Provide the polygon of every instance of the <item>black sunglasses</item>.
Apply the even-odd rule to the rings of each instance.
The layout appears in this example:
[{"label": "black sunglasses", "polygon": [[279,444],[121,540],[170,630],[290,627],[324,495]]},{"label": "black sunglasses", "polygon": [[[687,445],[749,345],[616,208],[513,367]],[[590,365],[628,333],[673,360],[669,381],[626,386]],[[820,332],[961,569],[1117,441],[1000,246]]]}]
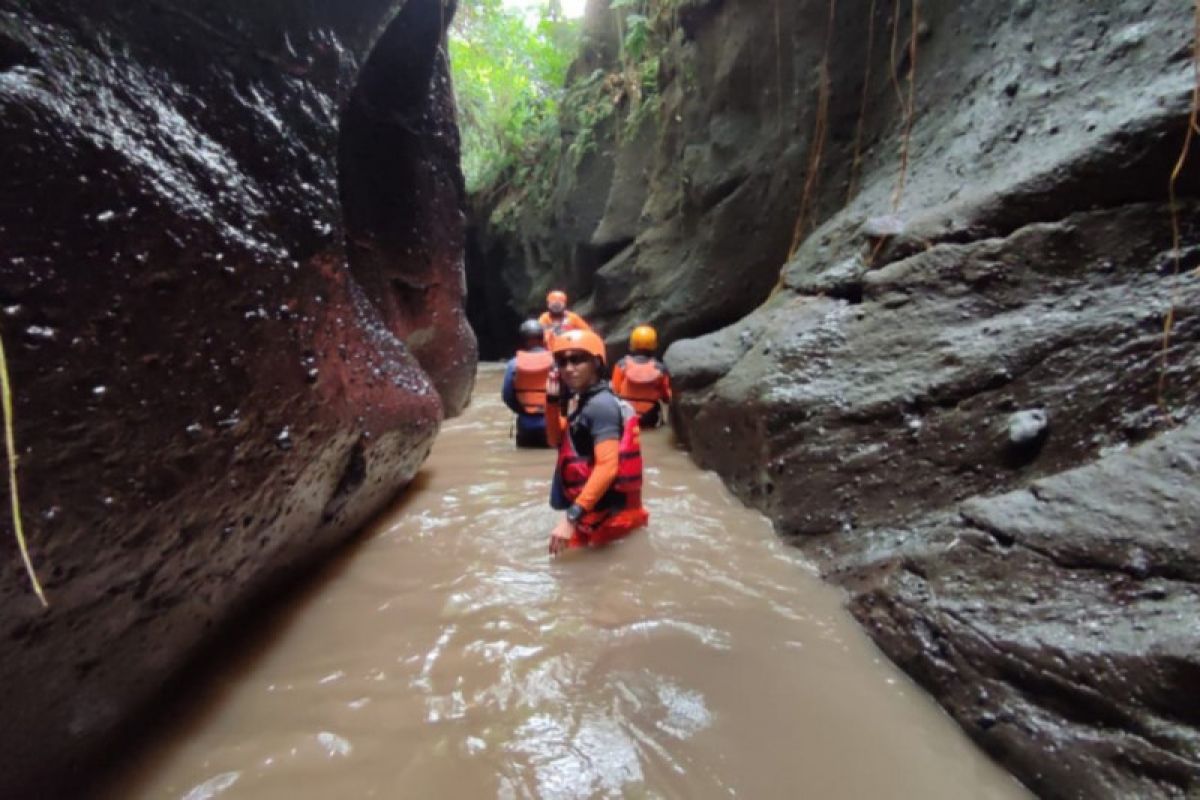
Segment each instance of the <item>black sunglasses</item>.
[{"label": "black sunglasses", "polygon": [[578,365],[589,362],[594,358],[590,354],[581,352],[564,354],[555,356],[555,362],[560,368],[568,364],[573,365]]}]

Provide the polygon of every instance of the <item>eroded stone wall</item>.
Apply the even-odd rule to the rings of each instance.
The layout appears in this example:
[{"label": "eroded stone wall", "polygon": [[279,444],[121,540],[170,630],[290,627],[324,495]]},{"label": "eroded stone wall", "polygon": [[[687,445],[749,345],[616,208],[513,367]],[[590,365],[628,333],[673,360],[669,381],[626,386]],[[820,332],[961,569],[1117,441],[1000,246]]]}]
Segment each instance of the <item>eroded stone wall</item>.
[{"label": "eroded stone wall", "polygon": [[[462,318],[461,199],[455,128],[440,41],[449,12],[435,1],[187,3],[144,0],[126,3],[9,0],[0,7],[0,137],[6,154],[4,211],[0,223],[0,323],[12,379],[24,531],[51,606],[41,609],[22,570],[6,505],[0,528],[4,559],[0,696],[7,722],[0,738],[0,795],[51,796],[85,774],[83,767],[130,712],[143,705],[222,622],[266,587],[345,539],[411,479],[430,448],[444,410],[453,413],[465,402],[474,368],[474,342]],[[359,81],[378,61],[389,67],[388,47],[405,50],[407,71],[387,75],[399,91],[389,95]],[[391,157],[381,200],[346,163],[385,152]],[[392,234],[374,235],[385,220]],[[344,216],[341,197],[356,211]]]},{"label": "eroded stone wall", "polygon": [[[1196,227],[1200,153],[1193,151],[1176,179],[1177,208],[1168,204],[1168,180],[1181,153],[1194,82],[1194,9],[1177,2],[880,2],[845,0],[781,4],[699,0],[672,5],[659,75],[661,105],[646,139],[613,136],[556,189],[592,206],[585,232],[555,224],[571,206],[559,198],[522,216],[516,230],[486,231],[517,308],[536,307],[549,283],[565,283],[617,351],[635,323],[658,326],[678,393],[672,421],[700,464],[718,471],[743,499],[760,508],[850,594],[852,608],[887,653],[930,689],[972,735],[1040,795],[1052,797],[1184,796],[1198,786],[1197,725],[1186,683],[1197,670],[1195,555],[1194,426],[1200,406],[1200,229]],[[616,55],[601,47],[589,61],[612,67]],[[1163,320],[1173,305],[1174,323],[1164,356]]]}]

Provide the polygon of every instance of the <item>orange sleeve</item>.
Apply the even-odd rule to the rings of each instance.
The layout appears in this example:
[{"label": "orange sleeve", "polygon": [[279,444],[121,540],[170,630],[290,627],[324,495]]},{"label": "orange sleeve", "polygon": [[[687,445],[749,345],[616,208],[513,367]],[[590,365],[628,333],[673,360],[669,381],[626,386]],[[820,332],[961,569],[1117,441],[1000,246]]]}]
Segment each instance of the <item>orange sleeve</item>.
[{"label": "orange sleeve", "polygon": [[545,328],[550,325],[550,318],[548,312],[543,312],[538,319],[539,324]]},{"label": "orange sleeve", "polygon": [[595,445],[593,470],[575,502],[589,512],[593,510],[600,499],[611,486],[617,477],[619,461],[619,442],[615,439],[600,442]]},{"label": "orange sleeve", "polygon": [[572,325],[578,328],[586,330],[591,330],[590,325],[580,316],[574,312],[568,311],[567,315]]},{"label": "orange sleeve", "polygon": [[664,372],[661,381],[661,390],[663,398],[666,402],[670,402],[672,398],[672,392],[669,374]]}]

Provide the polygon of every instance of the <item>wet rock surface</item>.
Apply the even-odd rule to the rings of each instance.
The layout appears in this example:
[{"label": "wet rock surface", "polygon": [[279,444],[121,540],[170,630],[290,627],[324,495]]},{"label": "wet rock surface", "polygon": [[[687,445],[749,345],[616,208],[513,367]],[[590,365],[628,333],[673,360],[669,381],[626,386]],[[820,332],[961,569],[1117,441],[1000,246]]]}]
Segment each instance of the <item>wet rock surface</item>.
[{"label": "wet rock surface", "polygon": [[[682,391],[673,418],[700,464],[717,470],[744,500],[766,511],[851,597],[851,607],[886,652],[925,685],[978,741],[1040,794],[1049,797],[1183,797],[1200,781],[1189,678],[1197,669],[1195,521],[1200,513],[1193,476],[1200,377],[1200,324],[1191,309],[1200,301],[1200,279],[1171,277],[1169,215],[1162,205],[1134,205],[1022,228],[1005,238],[941,245],[865,274],[861,303],[783,291],[744,321],[711,336],[676,343],[666,357]],[[1167,357],[1165,416],[1158,405],[1163,315],[1174,297],[1178,309]]]},{"label": "wet rock surface", "polygon": [[[744,500],[762,509],[834,580],[849,589],[851,607],[887,653],[924,684],[980,743],[1045,797],[1185,797],[1200,787],[1192,690],[1197,664],[1194,532],[1200,501],[1185,476],[1196,452],[1195,421],[1200,415],[1200,276],[1196,254],[1200,152],[1193,151],[1177,181],[1179,246],[1175,247],[1166,184],[1182,147],[1191,86],[1190,8],[1115,2],[1080,8],[1061,4],[921,4],[913,117],[903,172],[897,155],[907,124],[900,100],[869,89],[861,170],[851,156],[857,112],[840,107],[863,86],[837,65],[860,45],[842,38],[833,59],[826,168],[816,193],[811,232],[782,267],[779,285],[755,312],[711,335],[674,342],[666,356],[680,394],[672,421],[701,464],[717,470]],[[874,34],[888,36],[890,21],[880,16]],[[1172,334],[1164,341],[1164,319],[1174,307]],[[908,60],[896,72],[903,99]]]},{"label": "wet rock surface", "polygon": [[[474,344],[462,317],[461,209],[457,146],[440,38],[446,15],[438,3],[377,1],[362,3],[136,3],[6,2],[0,10],[0,138],[7,153],[0,320],[13,384],[22,506],[32,559],[52,605],[43,611],[27,586],[7,512],[3,516],[4,564],[0,696],[7,724],[0,740],[0,795],[48,796],[81,779],[112,733],[234,612],[354,531],[410,480],[427,453],[443,413],[463,406],[474,370]],[[390,157],[375,186],[360,166],[385,152]],[[392,91],[380,90],[379,72],[387,72]]]},{"label": "wet rock surface", "polygon": [[955,511],[927,516],[902,527],[864,531],[855,554],[840,558],[832,574],[852,590],[852,610],[891,657],[933,691],[975,739],[1043,796],[1104,797],[1183,797],[1193,795],[1200,775],[1200,710],[1194,692],[1200,673],[1200,541],[1200,485],[1197,481],[1200,425],[1194,423],[1129,450],[1108,455],[1090,465],[1032,482],[1027,488],[962,503]]},{"label": "wet rock surface", "polygon": [[[1178,312],[1169,350],[1165,401],[1180,420],[1194,416],[1200,391],[1200,326],[1188,308],[1200,298],[1200,281],[1188,276],[1177,283],[1162,269],[1171,259],[1166,207],[1141,205],[1071,216],[1062,222],[1028,226],[1003,239],[939,246],[868,273],[861,303],[782,292],[745,320],[709,337],[678,343],[668,351],[667,362],[684,392],[677,416],[700,463],[719,467],[739,492],[773,513],[783,533],[817,534],[868,526],[1074,466],[1111,447],[1140,442],[1169,425],[1157,405],[1163,317],[1174,296]],[[1036,452],[1011,446],[1011,415],[1033,407],[1055,422]],[[715,382],[703,383],[739,349],[744,352]],[[1013,455],[1037,456],[1031,464]]]}]

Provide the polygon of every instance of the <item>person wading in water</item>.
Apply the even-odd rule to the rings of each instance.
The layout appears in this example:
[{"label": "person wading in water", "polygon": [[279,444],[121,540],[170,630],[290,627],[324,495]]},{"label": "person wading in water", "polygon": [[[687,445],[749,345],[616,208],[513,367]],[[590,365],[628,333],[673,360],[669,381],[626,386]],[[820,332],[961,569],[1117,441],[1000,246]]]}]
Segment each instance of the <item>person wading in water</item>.
[{"label": "person wading in water", "polygon": [[570,330],[590,330],[588,323],[577,314],[567,309],[568,298],[564,291],[554,290],[549,292],[546,298],[547,310],[541,314],[538,320],[545,332],[547,345],[552,346],[554,337]]},{"label": "person wading in water", "polygon": [[557,368],[547,380],[546,429],[550,444],[559,448],[551,492],[551,507],[567,512],[550,534],[549,553],[554,556],[568,549],[600,545],[622,537],[647,523],[649,515],[641,505],[642,462],[638,413],[614,395],[604,377],[606,353],[603,341],[591,330],[571,330],[553,338],[552,350]]},{"label": "person wading in water", "polygon": [[515,357],[508,362],[502,385],[501,395],[504,403],[516,414],[515,431],[516,447],[548,447],[545,429],[546,386],[553,363],[551,352],[545,348],[543,329],[536,319],[525,320],[519,328],[522,344]]},{"label": "person wading in water", "polygon": [[655,355],[657,347],[657,335],[655,329],[648,325],[640,325],[633,330],[630,339],[630,354],[619,360],[613,369],[611,384],[614,392],[622,399],[630,403],[639,415],[642,428],[656,428],[662,423],[662,403],[670,403],[672,397],[669,373],[666,367]]}]

